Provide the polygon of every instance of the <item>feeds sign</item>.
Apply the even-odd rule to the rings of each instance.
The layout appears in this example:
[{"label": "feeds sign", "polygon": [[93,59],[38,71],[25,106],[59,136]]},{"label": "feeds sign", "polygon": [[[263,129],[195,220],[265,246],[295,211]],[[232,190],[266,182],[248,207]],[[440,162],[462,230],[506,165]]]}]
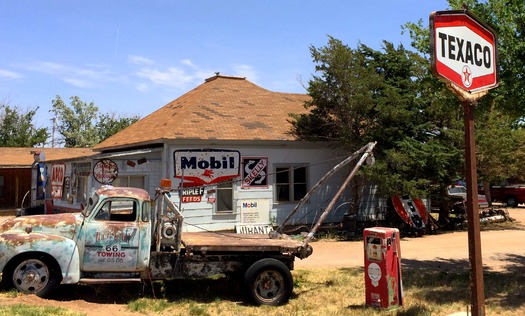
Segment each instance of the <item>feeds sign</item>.
[{"label": "feeds sign", "polygon": [[495,33],[490,27],[479,21],[469,12],[461,11],[437,11],[430,14],[431,56],[433,73],[439,78],[452,83],[471,93],[490,89],[498,86],[497,65],[497,50],[496,45],[497,41]]}]

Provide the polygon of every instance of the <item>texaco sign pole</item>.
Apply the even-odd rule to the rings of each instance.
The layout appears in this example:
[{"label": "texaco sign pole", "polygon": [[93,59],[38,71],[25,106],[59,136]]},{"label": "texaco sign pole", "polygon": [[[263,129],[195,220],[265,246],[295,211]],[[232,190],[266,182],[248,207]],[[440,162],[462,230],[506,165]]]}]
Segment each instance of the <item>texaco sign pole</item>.
[{"label": "texaco sign pole", "polygon": [[496,35],[490,27],[480,21],[472,14],[466,10],[456,11],[441,11],[433,12],[430,16],[431,55],[432,63],[432,71],[436,76],[447,83],[447,87],[458,97],[464,109],[466,178],[467,188],[467,207],[469,259],[470,265],[471,315],[485,315],[485,304],[479,216],[478,201],[478,191],[476,167],[476,156],[474,126],[474,110],[479,98],[487,94],[488,90],[494,88],[498,85]]}]

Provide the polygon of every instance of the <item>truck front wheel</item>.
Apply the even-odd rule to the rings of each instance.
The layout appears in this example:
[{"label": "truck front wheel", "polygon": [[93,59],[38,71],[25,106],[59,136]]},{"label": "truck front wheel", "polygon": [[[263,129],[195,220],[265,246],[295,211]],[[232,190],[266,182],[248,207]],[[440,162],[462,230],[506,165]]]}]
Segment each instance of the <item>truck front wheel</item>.
[{"label": "truck front wheel", "polygon": [[244,279],[246,291],[249,300],[256,305],[265,305],[276,306],[284,304],[289,300],[293,290],[293,281],[291,273],[287,266],[280,261],[272,258],[265,258],[256,262],[249,267],[245,273],[245,279]]},{"label": "truck front wheel", "polygon": [[59,272],[55,264],[54,266],[52,261],[44,256],[34,255],[26,255],[10,263],[2,273],[2,279],[3,285],[7,288],[14,288],[21,292],[32,294],[42,297],[48,296],[55,290],[59,283]]}]

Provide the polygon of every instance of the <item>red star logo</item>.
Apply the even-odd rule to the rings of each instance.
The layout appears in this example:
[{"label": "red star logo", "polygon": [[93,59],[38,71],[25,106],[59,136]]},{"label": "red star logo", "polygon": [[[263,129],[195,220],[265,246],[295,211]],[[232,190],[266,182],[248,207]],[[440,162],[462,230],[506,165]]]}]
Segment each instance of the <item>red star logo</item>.
[{"label": "red star logo", "polygon": [[463,77],[463,84],[467,87],[469,87],[471,84],[471,71],[468,66],[464,66],[463,69],[463,73],[462,71]]}]

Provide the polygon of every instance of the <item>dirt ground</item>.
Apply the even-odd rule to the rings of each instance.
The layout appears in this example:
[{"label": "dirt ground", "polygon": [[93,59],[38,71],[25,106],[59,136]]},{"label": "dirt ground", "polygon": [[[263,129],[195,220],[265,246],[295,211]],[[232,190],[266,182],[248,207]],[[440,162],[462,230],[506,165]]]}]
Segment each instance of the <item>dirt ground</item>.
[{"label": "dirt ground", "polygon": [[[401,239],[401,255],[403,268],[429,269],[469,269],[468,234],[465,230],[455,232],[404,238]],[[129,312],[126,307],[127,301],[133,298],[101,292],[97,293],[96,289],[84,286],[62,286],[57,298],[51,299],[42,299],[32,295],[20,295],[14,298],[7,295],[0,295],[0,305],[22,304],[49,306],[58,306],[79,312],[89,316],[104,314],[109,315],[143,315],[139,313]],[[481,234],[482,260],[484,269],[493,270],[503,270],[512,268],[525,271],[525,248],[522,243],[525,238],[525,205],[518,208],[508,209],[510,216],[517,221],[512,225],[498,225],[499,229],[482,229]],[[311,269],[349,267],[362,267],[364,263],[364,249],[362,241],[336,241],[322,240],[311,243],[315,251],[311,256],[303,260],[296,260],[295,269]]]}]

